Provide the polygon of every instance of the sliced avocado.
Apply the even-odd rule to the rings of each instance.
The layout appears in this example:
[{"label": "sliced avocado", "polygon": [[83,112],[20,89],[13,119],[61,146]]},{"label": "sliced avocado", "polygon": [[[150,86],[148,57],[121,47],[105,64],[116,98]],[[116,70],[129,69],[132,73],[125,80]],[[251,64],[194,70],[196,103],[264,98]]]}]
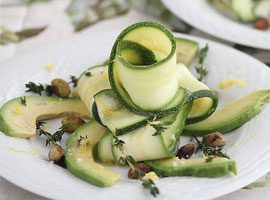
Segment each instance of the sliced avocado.
[{"label": "sliced avocado", "polygon": [[202,157],[204,158],[201,158],[190,160],[174,158],[164,159],[144,162],[148,165],[151,166],[155,173],[160,176],[164,177],[171,176],[184,176],[205,177],[212,178],[224,176],[231,173],[237,175],[237,169],[235,161],[226,158],[220,157],[215,157],[209,162],[207,162],[207,157]]},{"label": "sliced avocado", "polygon": [[15,137],[28,138],[34,137],[36,134],[36,128],[35,124],[37,120],[42,120],[55,118],[59,117],[70,116],[76,116],[85,117],[89,118],[90,115],[87,109],[83,103],[79,98],[65,98],[51,97],[29,96],[25,96],[26,105],[22,104],[21,98],[24,99],[24,97],[19,97],[11,100],[6,103],[1,107],[0,112],[0,130],[7,135]]},{"label": "sliced avocado", "polygon": [[106,130],[106,129],[95,121],[91,120],[79,128],[70,136],[66,142],[65,157],[67,168],[72,174],[85,181],[93,184],[98,186],[105,187],[110,186],[116,183],[120,179],[120,175],[110,170],[105,168],[101,165],[95,162],[95,148],[98,142]]},{"label": "sliced avocado", "polygon": [[176,38],[176,49],[177,63],[182,63],[188,66],[193,62],[198,52],[199,48],[199,43],[195,41],[183,38]]},{"label": "sliced avocado", "polygon": [[262,110],[264,102],[270,99],[270,90],[258,90],[253,92],[246,96],[232,102],[219,111],[215,111],[210,117],[202,121],[185,126],[183,134],[186,135],[196,135],[201,136],[210,133],[218,131],[222,133],[225,133],[234,129],[242,125],[250,120],[258,114]]}]

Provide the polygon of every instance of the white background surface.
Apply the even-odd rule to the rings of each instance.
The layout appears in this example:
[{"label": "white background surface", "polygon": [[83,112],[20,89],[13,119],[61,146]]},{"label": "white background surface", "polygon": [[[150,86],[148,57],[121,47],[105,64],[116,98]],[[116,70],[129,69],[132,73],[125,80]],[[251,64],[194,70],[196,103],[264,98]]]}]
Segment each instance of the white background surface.
[{"label": "white background surface", "polygon": [[[16,45],[12,44],[7,46],[1,46],[1,62],[3,62],[14,56],[34,49],[47,44],[48,43],[53,43],[64,38],[68,38],[74,34],[68,18],[63,11],[71,1],[67,0],[57,0],[44,4],[38,4],[27,7],[19,7],[5,8],[1,10],[1,24],[10,28],[13,30],[19,30],[28,27],[33,27],[45,25],[50,26],[41,35],[32,38]],[[113,30],[120,31],[131,23],[143,20],[153,20],[153,18],[141,13],[136,12],[138,11],[131,11],[126,15],[101,22],[92,26],[78,34],[91,34],[91,32],[101,32],[112,31],[112,24],[113,26]],[[46,199],[26,191],[14,185],[3,179],[1,179],[0,188],[0,200],[19,200],[23,199],[34,200],[42,200]],[[219,200],[234,199],[265,199],[270,196],[270,187],[262,188],[246,190],[240,190],[220,198],[218,198]],[[195,32],[192,34],[206,36],[198,31],[193,31]],[[39,9],[41,5],[43,9]],[[0,171],[2,166],[0,165]]]}]

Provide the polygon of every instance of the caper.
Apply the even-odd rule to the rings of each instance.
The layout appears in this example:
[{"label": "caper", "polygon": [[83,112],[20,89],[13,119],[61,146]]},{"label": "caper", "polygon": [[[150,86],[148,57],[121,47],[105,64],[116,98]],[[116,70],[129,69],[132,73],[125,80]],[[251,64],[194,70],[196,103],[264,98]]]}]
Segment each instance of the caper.
[{"label": "caper", "polygon": [[189,143],[181,147],[178,151],[177,155],[176,155],[179,159],[183,158],[186,159],[190,158],[195,151],[196,148],[194,144],[193,143]]},{"label": "caper", "polygon": [[218,132],[213,132],[215,133],[208,134],[203,137],[203,141],[209,146],[216,147],[221,147],[225,145],[226,143],[226,141],[222,134]]},{"label": "caper", "polygon": [[64,155],[64,151],[61,146],[55,145],[57,146],[54,146],[50,149],[49,154],[49,160],[55,162],[53,163],[58,163],[62,158]]},{"label": "caper", "polygon": [[60,97],[67,97],[69,96],[71,92],[69,84],[64,80],[62,79],[53,79],[51,83],[52,90],[54,94]]},{"label": "caper", "polygon": [[86,122],[81,118],[79,117],[66,117],[61,121],[62,125],[66,127],[65,130],[66,132],[71,133],[73,132],[78,128]]},{"label": "caper", "polygon": [[[147,165],[143,163],[137,163],[133,166],[135,167],[136,170],[136,168],[140,170],[140,173],[142,177],[147,173],[151,171],[151,168]],[[128,178],[132,179],[136,179],[138,178],[135,172],[135,169],[134,171],[131,167],[128,172]]]}]

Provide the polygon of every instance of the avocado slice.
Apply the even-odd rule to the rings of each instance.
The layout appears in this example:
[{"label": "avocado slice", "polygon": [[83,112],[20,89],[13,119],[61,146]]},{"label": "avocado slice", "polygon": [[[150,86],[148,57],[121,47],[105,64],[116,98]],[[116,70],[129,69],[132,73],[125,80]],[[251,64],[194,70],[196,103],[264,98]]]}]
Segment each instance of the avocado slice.
[{"label": "avocado slice", "polygon": [[[8,136],[26,138],[30,138],[36,136],[36,128],[35,124],[37,120],[42,120],[55,118],[59,117],[70,116],[79,116],[88,118],[90,115],[87,109],[83,103],[79,98],[66,98],[50,97],[30,96],[21,97],[15,98],[9,101],[2,106],[0,110],[0,130]],[[22,104],[21,98],[25,98],[26,101],[26,105]]]},{"label": "avocado slice", "polygon": [[258,114],[259,114],[262,109],[264,104],[270,97],[270,89],[268,90],[258,90],[251,93],[246,96],[232,102],[219,111],[215,111],[210,117],[202,121],[185,126],[183,133],[183,135],[193,135],[202,136],[206,134],[218,131],[218,132],[225,133],[230,131],[242,125],[250,120]]},{"label": "avocado slice", "polygon": [[182,63],[187,66],[188,66],[193,62],[197,55],[199,50],[199,43],[195,41],[184,38],[176,38],[176,49],[177,63]]},{"label": "avocado slice", "polygon": [[85,181],[93,184],[98,186],[105,187],[110,186],[116,183],[120,179],[120,175],[110,170],[105,168],[101,165],[95,162],[95,148],[98,142],[106,130],[106,128],[97,123],[95,120],[91,120],[79,128],[70,136],[66,142],[65,157],[67,168],[72,174]]},{"label": "avocado slice", "polygon": [[235,161],[222,157],[213,157],[213,159],[209,162],[207,162],[207,157],[204,157],[196,159],[190,160],[174,158],[165,159],[149,161],[145,162],[147,165],[151,166],[155,173],[160,176],[164,177],[171,176],[184,176],[205,177],[212,178],[224,176],[231,173],[237,175],[237,169]]}]

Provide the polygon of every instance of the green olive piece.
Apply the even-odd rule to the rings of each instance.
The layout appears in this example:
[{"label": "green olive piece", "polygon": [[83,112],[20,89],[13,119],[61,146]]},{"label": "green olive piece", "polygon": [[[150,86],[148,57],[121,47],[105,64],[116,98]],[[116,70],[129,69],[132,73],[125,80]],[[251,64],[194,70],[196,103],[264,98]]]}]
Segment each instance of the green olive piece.
[{"label": "green olive piece", "polygon": [[66,126],[66,132],[71,133],[73,132],[78,128],[85,123],[85,121],[79,117],[66,117],[61,121],[63,122],[61,122],[63,126]]},{"label": "green olive piece", "polygon": [[62,79],[53,79],[51,83],[52,89],[54,94],[55,94],[60,97],[67,97],[69,96],[71,92],[69,84],[64,80]]}]

